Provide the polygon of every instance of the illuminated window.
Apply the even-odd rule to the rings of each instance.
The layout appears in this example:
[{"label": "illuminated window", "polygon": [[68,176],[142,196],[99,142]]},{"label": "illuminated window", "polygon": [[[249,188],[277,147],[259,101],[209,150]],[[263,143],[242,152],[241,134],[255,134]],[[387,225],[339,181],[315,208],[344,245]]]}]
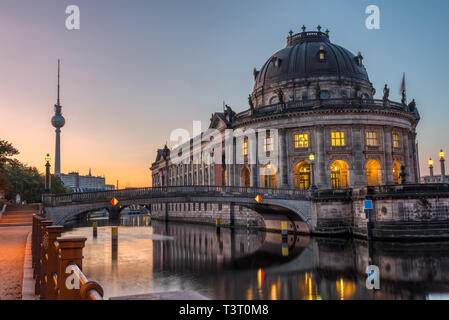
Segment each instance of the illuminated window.
[{"label": "illuminated window", "polygon": [[399,143],[399,134],[395,133],[394,135],[393,133],[393,147],[395,148],[399,148],[400,144]]},{"label": "illuminated window", "polygon": [[393,179],[395,184],[399,184],[400,182],[401,162],[395,161],[393,167]]},{"label": "illuminated window", "polygon": [[373,131],[369,131],[367,132],[366,133],[366,142],[368,146],[377,146],[378,144],[377,136],[377,132]]},{"label": "illuminated window", "polygon": [[248,156],[248,142],[246,139],[242,144],[242,155],[246,156],[247,154]]},{"label": "illuminated window", "polygon": [[332,132],[331,134],[332,142],[332,146],[345,146],[345,139],[344,132],[338,131],[340,132]]},{"label": "illuminated window", "polygon": [[320,46],[319,57],[320,60],[324,60],[325,58],[325,54],[324,47],[322,46]]},{"label": "illuminated window", "polygon": [[380,163],[376,160],[369,160],[366,166],[367,186],[374,186],[381,185],[382,183],[382,175]]},{"label": "illuminated window", "polygon": [[309,188],[310,186],[310,182],[311,178],[310,174],[311,172],[310,168],[310,164],[306,162],[299,162],[301,163],[296,164],[294,168],[294,187],[301,190],[305,190]]},{"label": "illuminated window", "polygon": [[341,160],[337,160],[332,163],[332,164],[330,168],[331,174],[331,185],[333,189],[340,189],[349,188],[349,167],[347,163],[345,161]]},{"label": "illuminated window", "polygon": [[295,144],[295,148],[307,148],[308,146],[308,134],[295,134],[294,139]]},{"label": "illuminated window", "polygon": [[271,137],[268,137],[264,139],[264,152],[267,152],[272,151],[272,141]]}]

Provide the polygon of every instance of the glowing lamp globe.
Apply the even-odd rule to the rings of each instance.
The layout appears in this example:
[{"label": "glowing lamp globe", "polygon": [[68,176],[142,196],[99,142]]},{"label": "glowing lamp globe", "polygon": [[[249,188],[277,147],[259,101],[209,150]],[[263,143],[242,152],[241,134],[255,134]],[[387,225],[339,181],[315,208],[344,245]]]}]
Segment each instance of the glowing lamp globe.
[{"label": "glowing lamp globe", "polygon": [[316,161],[315,160],[315,154],[313,153],[312,152],[309,156],[309,160],[312,162]]},{"label": "glowing lamp globe", "polygon": [[428,161],[429,167],[433,167],[434,162],[431,157]]},{"label": "glowing lamp globe", "polygon": [[48,163],[50,163],[51,159],[50,155],[48,153],[45,158],[45,161]]},{"label": "glowing lamp globe", "polygon": [[439,155],[440,157],[440,159],[444,159],[445,154],[441,148]]}]

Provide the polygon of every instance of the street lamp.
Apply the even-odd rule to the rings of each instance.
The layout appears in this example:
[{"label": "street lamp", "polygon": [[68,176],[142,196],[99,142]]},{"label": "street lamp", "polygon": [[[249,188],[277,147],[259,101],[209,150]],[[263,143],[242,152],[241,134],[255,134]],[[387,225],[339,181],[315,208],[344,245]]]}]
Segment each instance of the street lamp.
[{"label": "street lamp", "polygon": [[51,163],[50,165],[51,159],[51,158],[48,152],[45,158],[46,163],[45,165],[46,169],[45,182],[45,193],[50,193],[51,189],[51,176],[50,171]]},{"label": "street lamp", "polygon": [[433,177],[434,175],[433,170],[433,166],[434,162],[431,157],[428,161],[430,173],[430,182],[433,182]]},{"label": "street lamp", "polygon": [[314,169],[315,155],[316,154],[313,153],[309,154],[309,160],[311,164],[311,187],[310,185],[311,190],[316,190],[317,188],[315,184],[314,173]]},{"label": "street lamp", "polygon": [[442,149],[441,149],[439,153],[440,158],[441,170],[441,182],[444,182],[446,180],[445,171],[445,163],[444,165],[445,160],[444,158],[445,154]]}]

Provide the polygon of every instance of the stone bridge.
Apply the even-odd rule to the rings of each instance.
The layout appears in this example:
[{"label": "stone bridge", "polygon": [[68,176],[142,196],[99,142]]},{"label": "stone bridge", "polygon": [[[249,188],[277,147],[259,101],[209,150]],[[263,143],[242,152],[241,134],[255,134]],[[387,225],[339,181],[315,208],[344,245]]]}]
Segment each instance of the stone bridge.
[{"label": "stone bridge", "polygon": [[[175,203],[231,203],[252,209],[262,215],[264,219],[273,220],[273,216],[283,220],[287,219],[295,223],[305,224],[307,229],[312,230],[311,205],[311,196],[309,191],[289,189],[278,189],[243,187],[221,186],[170,186],[166,187],[142,188],[131,189],[57,195],[44,195],[44,202],[47,218],[53,220],[54,224],[63,224],[81,214],[92,210],[107,209],[111,212],[115,209],[110,202],[115,197],[122,208],[134,204],[145,205]],[[259,204],[254,198],[259,195],[263,198]],[[298,229],[293,225],[293,230]]]}]

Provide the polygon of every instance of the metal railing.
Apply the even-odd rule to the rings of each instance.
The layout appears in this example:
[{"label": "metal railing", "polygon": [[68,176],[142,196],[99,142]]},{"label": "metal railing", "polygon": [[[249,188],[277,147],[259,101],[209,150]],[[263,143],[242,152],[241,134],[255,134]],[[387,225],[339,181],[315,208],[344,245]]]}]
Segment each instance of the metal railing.
[{"label": "metal railing", "polygon": [[254,197],[259,194],[268,198],[272,197],[277,199],[281,198],[296,199],[310,196],[310,191],[306,190],[290,189],[281,189],[263,188],[228,186],[165,186],[163,187],[141,188],[118,190],[112,190],[96,192],[77,193],[61,195],[48,195],[44,196],[44,200],[45,206],[56,207],[76,203],[108,202],[114,197],[121,200],[145,199],[158,198],[173,196],[183,196],[188,195],[203,196],[214,196],[212,195],[222,196],[226,195],[244,197]]},{"label": "metal railing", "polygon": [[33,215],[32,238],[32,264],[34,271],[33,277],[35,278],[35,294],[40,296],[41,300],[103,300],[103,290],[100,284],[93,281],[89,281],[82,271],[82,250],[85,244],[87,238],[83,237],[61,237],[63,226],[53,226],[52,222],[37,214]]}]

